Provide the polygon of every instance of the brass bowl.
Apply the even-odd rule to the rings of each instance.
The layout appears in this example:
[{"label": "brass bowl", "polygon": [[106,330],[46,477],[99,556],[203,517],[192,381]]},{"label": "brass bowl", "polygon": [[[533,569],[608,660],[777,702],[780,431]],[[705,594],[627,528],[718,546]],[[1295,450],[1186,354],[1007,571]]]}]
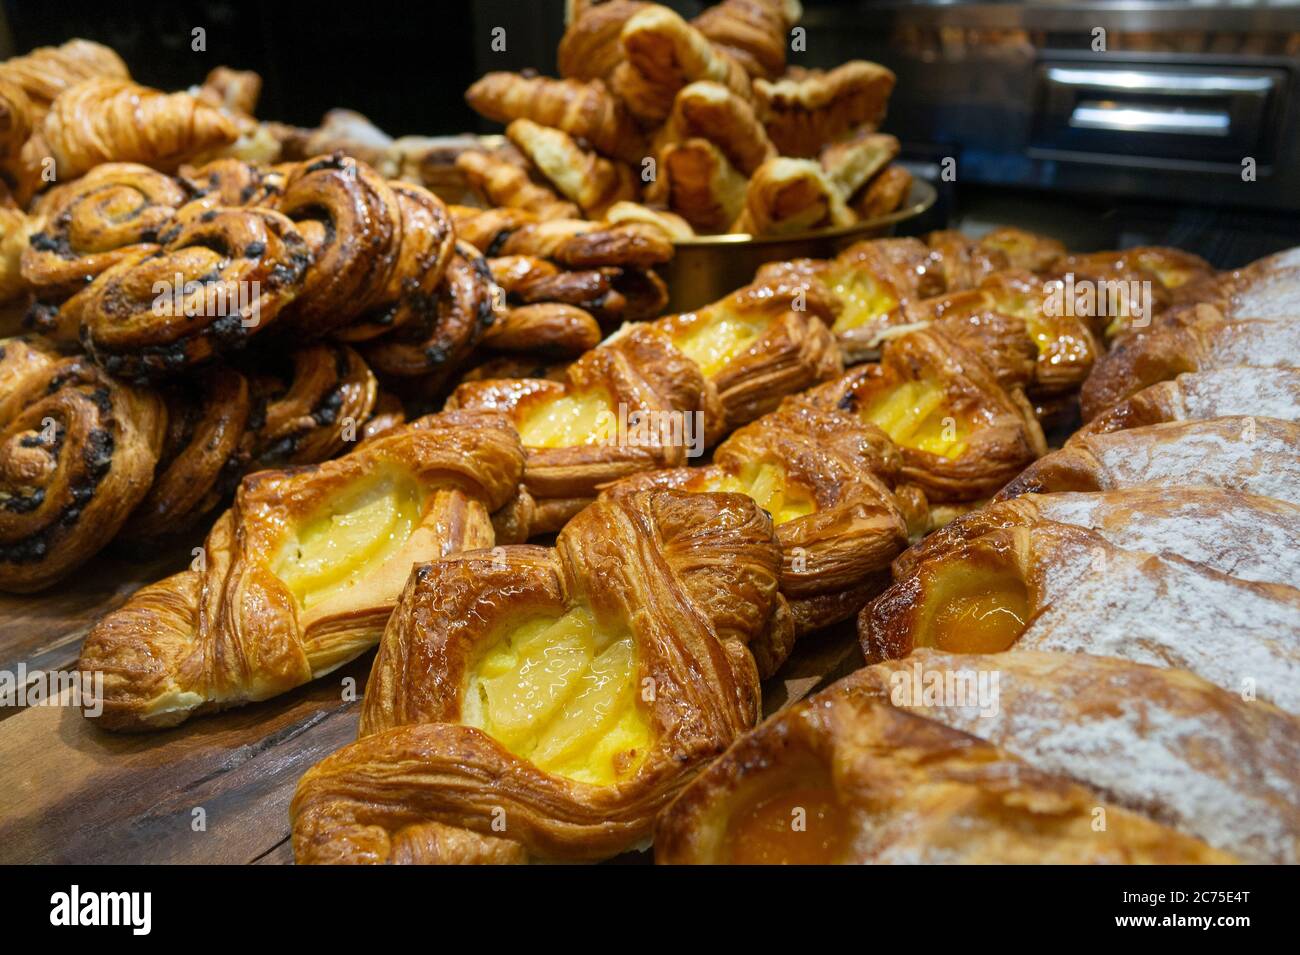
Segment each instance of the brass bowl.
[{"label": "brass bowl", "polygon": [[918,217],[936,202],[936,191],[928,182],[914,178],[905,205],[890,214],[850,225],[785,236],[753,236],[741,233],[700,236],[676,242],[674,259],[658,268],[669,289],[668,311],[672,313],[692,310],[708,304],[749,283],[760,266],[768,262],[802,258],[829,258],[856,241],[892,235],[899,223]]}]

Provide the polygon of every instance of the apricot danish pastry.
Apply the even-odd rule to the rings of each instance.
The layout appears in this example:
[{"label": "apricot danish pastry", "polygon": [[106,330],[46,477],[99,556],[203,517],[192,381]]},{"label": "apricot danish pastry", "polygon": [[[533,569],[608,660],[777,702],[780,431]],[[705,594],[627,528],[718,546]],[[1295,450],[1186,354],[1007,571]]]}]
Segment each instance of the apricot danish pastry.
[{"label": "apricot danish pastry", "polygon": [[176,725],[192,716],[275,696],[337,668],[376,643],[414,562],[494,544],[490,513],[514,495],[524,462],[515,432],[499,416],[458,412],[429,416],[393,433],[364,443],[349,455],[316,466],[256,473],[243,481],[232,508],[219,518],[206,540],[199,565],[142,589],[92,629],[81,652],[80,669],[104,674],[102,725],[113,730],[146,730]]},{"label": "apricot danish pastry", "polygon": [[657,813],[698,769],[758,719],[759,683],[750,647],[790,624],[777,591],[780,558],[770,520],[747,495],[653,491],[596,503],[568,524],[552,549],[518,546],[458,555],[415,568],[380,645],[363,705],[359,740],[314,766],[300,782],[291,807],[295,858],[299,862],[475,862],[603,859],[645,842]]},{"label": "apricot danish pastry", "polygon": [[0,339],[0,590],[25,594],[57,582],[101,549],[117,532],[147,490],[162,445],[166,411],[158,395],[113,380],[83,356],[62,358],[23,338]]},{"label": "apricot danish pastry", "polygon": [[[882,702],[870,670],[862,670],[781,712],[741,738],[693,781],[661,816],[655,832],[656,863],[716,864],[941,863],[945,864],[1220,863],[1236,861],[1233,856],[1121,806],[1063,775],[1028,763],[1000,747]],[[1094,824],[1099,811],[1104,812],[1105,827]]]}]

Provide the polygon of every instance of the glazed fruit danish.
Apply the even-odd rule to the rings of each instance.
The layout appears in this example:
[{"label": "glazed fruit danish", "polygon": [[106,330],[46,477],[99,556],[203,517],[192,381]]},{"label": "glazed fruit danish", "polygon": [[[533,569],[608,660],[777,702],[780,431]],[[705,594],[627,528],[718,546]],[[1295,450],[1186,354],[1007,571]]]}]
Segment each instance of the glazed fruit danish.
[{"label": "glazed fruit danish", "polygon": [[1089,529],[1047,521],[994,529],[954,548],[929,556],[861,612],[859,635],[868,662],[905,656],[919,646],[954,652],[991,653],[1011,649],[1053,650],[1115,656],[1141,663],[1185,669],[1225,689],[1266,700],[1290,712],[1300,712],[1300,648],[1293,637],[1300,631],[1300,590],[1286,585],[1242,580],[1171,554],[1160,555],[1117,547]]},{"label": "glazed fruit danish", "polygon": [[[698,493],[732,491],[747,494],[771,515],[782,551],[781,591],[793,609],[796,636],[847,619],[886,585],[888,564],[907,543],[909,522],[924,523],[924,499],[914,492],[896,495],[890,490],[902,461],[884,432],[847,414],[792,397],[781,408],[736,431],[714,451],[710,466],[650,472],[621,480],[602,492],[602,497],[623,497],[651,487],[669,487]],[[760,674],[768,677],[779,667],[790,647],[785,647],[771,660],[756,653]]]},{"label": "glazed fruit danish", "polygon": [[788,864],[869,863],[940,864],[1222,863],[1236,861],[1232,855],[1124,807],[1110,793],[1091,790],[1058,772],[1020,760],[1015,752],[892,706],[880,697],[872,670],[867,668],[784,710],[738,740],[729,751],[703,771],[661,815],[655,831],[655,862],[669,864]]},{"label": "glazed fruit danish", "polygon": [[898,446],[903,457],[902,477],[920,486],[930,500],[938,502],[969,501],[987,497],[1047,450],[1044,437],[1029,403],[1018,389],[1004,390],[990,370],[973,354],[933,329],[921,329],[892,340],[884,347],[880,363],[859,366],[840,379],[812,391],[811,399],[824,406],[841,408],[882,429]]},{"label": "glazed fruit danish", "polygon": [[259,472],[243,481],[232,508],[218,519],[195,563],[188,570],[137,591],[124,606],[99,622],[86,638],[78,665],[83,671],[104,674],[101,725],[114,730],[148,730],[175,725],[193,716],[272,697],[338,668],[377,642],[414,562],[495,543],[490,515],[515,493],[524,460],[515,431],[497,415],[459,412],[425,417],[396,432],[366,442],[347,456],[317,466]]},{"label": "glazed fruit danish", "polygon": [[690,494],[660,490],[595,503],[567,525],[552,549],[524,545],[463,554],[415,568],[382,640],[365,695],[358,740],[318,764],[301,779],[291,807],[295,861],[302,863],[343,862],[450,863],[604,859],[645,843],[658,812],[697,770],[758,719],[760,686],[750,647],[759,642],[783,643],[791,623],[777,591],[781,559],[770,520],[747,495]]},{"label": "glazed fruit danish", "polygon": [[38,590],[64,577],[106,545],[126,521],[147,490],[162,446],[166,419],[164,405],[156,394],[114,380],[83,356],[59,357],[34,341],[14,338],[0,340],[0,591],[24,593]]}]

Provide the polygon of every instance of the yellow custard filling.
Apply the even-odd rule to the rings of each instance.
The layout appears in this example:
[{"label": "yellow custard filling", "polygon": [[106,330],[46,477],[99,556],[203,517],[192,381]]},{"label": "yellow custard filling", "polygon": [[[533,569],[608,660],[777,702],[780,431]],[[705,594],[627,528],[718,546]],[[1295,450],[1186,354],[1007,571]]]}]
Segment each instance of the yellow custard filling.
[{"label": "yellow custard filling", "polygon": [[965,452],[970,431],[969,423],[950,412],[945,406],[945,391],[938,384],[923,380],[902,382],[879,395],[861,411],[861,417],[879,427],[898,445],[954,459]]},{"label": "yellow custard filling", "polygon": [[750,347],[766,329],[773,316],[760,312],[738,315],[720,306],[701,314],[697,320],[684,327],[674,335],[673,342],[676,347],[700,366],[705,376],[710,377],[717,373],[730,361]]},{"label": "yellow custard filling", "polygon": [[831,330],[838,332],[860,327],[883,318],[899,306],[899,302],[889,290],[869,273],[861,269],[850,269],[828,275],[828,283],[843,305]]},{"label": "yellow custard filling", "polygon": [[604,443],[613,435],[616,423],[610,395],[604,389],[594,389],[556,398],[539,404],[528,412],[518,427],[521,442],[525,447],[556,448]]},{"label": "yellow custard filling", "polygon": [[817,508],[811,495],[802,488],[788,481],[784,468],[776,463],[763,461],[746,464],[738,475],[728,472],[712,475],[702,490],[713,492],[739,492],[749,496],[772,516],[774,524],[779,525],[811,513]]},{"label": "yellow custard filling", "polygon": [[376,569],[406,543],[418,523],[422,509],[422,492],[412,476],[388,469],[354,483],[331,501],[329,505],[290,529],[273,563],[272,570],[288,587],[305,610],[351,587]]},{"label": "yellow custard filling", "polygon": [[558,617],[535,618],[499,638],[482,654],[470,674],[462,708],[462,722],[481,729],[512,752],[550,774],[599,785],[611,785],[631,775],[644,759],[651,743],[649,722],[639,703],[635,644],[631,634],[600,628],[590,610],[579,605]]}]

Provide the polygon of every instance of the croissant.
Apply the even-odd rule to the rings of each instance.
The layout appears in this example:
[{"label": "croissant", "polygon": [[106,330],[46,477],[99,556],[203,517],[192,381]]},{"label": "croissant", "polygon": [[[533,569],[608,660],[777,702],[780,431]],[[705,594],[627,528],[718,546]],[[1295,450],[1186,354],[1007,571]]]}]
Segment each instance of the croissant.
[{"label": "croissant", "polygon": [[232,69],[224,66],[217,66],[209,72],[197,93],[198,97],[211,105],[250,117],[254,114],[261,91],[262,81],[260,75],[253,71]]},{"label": "croissant", "polygon": [[1098,361],[1080,393],[1084,420],[1089,420],[1148,386],[1187,373],[1239,366],[1263,367],[1291,367],[1300,344],[1300,323],[1291,318],[1234,318],[1207,304],[1173,310],[1155,320],[1150,328],[1122,336],[1107,355]]},{"label": "croissant", "polygon": [[676,242],[688,240],[695,237],[695,231],[685,219],[675,213],[666,210],[652,209],[640,203],[623,201],[612,205],[605,213],[605,220],[612,225],[624,223],[638,223],[648,225],[659,230],[671,241]]},{"label": "croissant", "polygon": [[[880,696],[872,669],[865,669],[786,709],[740,739],[727,753],[704,770],[661,816],[655,830],[655,859],[660,864],[795,864],[864,863],[940,864],[1222,863],[1235,861],[1233,856],[1130,810],[1046,768],[1040,768],[993,744],[895,707]],[[1099,811],[1104,812],[1105,826],[1096,826]]]},{"label": "croissant", "polygon": [[468,150],[459,154],[455,161],[456,168],[461,171],[470,185],[491,205],[514,207],[533,213],[540,219],[563,218],[571,219],[579,217],[580,211],[576,203],[564,201],[555,190],[532,181],[523,167],[499,155],[482,150]]},{"label": "croissant", "polygon": [[[170,177],[139,164],[113,163],[100,165],[81,178],[55,187],[42,198],[34,217],[34,230],[22,258],[22,274],[44,302],[56,302],[83,288],[87,282],[116,263],[138,253],[156,250],[160,235],[171,225],[177,211],[190,197],[183,185]],[[44,332],[57,325],[53,314],[46,314],[38,328]],[[70,343],[76,340],[76,327],[65,334]]]},{"label": "croissant", "polygon": [[148,487],[162,443],[166,412],[157,394],[115,381],[82,356],[61,358],[20,337],[0,340],[0,591],[30,593],[61,580],[101,549],[117,532]]},{"label": "croissant", "polygon": [[11,58],[0,64],[0,81],[11,83],[23,90],[33,108],[32,123],[38,127],[51,105],[62,92],[83,81],[94,78],[129,80],[129,72],[121,58],[109,47],[83,39],[73,39],[57,47],[39,47],[25,55]]},{"label": "croissant", "polygon": [[987,497],[1047,450],[1042,431],[1023,392],[1004,390],[978,357],[932,329],[919,329],[886,343],[879,363],[860,366],[838,380],[812,391],[810,398],[821,406],[841,408],[882,429],[899,446],[903,459],[902,476],[921,487],[929,499],[940,502],[976,500]]},{"label": "croissant", "polygon": [[754,79],[753,90],[759,115],[781,156],[812,158],[826,144],[863,125],[877,128],[883,119],[895,80],[894,73],[878,64],[858,60],[848,62],[830,71],[807,71],[797,77],[774,80]]},{"label": "croissant", "polygon": [[1024,494],[1060,491],[1107,491],[1169,482],[1227,488],[1300,504],[1300,461],[1296,460],[1300,442],[1300,423],[1247,416],[1165,423],[1104,434],[1077,434],[1062,448],[1034,462],[997,494],[1000,500]]},{"label": "croissant", "polygon": [[589,6],[571,19],[557,49],[557,67],[561,77],[575,80],[607,79],[623,58],[620,36],[624,25],[633,15],[650,5],[639,0],[613,0]]},{"label": "croissant", "polygon": [[522,118],[529,119],[543,126],[557,128],[577,138],[584,139],[602,154],[638,165],[644,155],[644,140],[622,103],[599,81],[560,80],[502,72],[490,72],[474,83],[465,94],[470,106],[488,119],[504,123]]},{"label": "croissant", "polygon": [[820,150],[818,160],[830,181],[843,196],[850,199],[898,155],[900,144],[896,137],[872,132],[865,128],[855,134],[828,144]]},{"label": "croissant", "polygon": [[698,81],[684,87],[675,95],[671,115],[657,134],[652,150],[660,155],[669,144],[695,138],[707,139],[721,150],[730,164],[744,176],[751,175],[762,163],[776,156],[776,151],[755,114],[751,103],[722,84],[711,81]]},{"label": "croissant", "polygon": [[1227,367],[1185,374],[1148,386],[1095,417],[1081,431],[1088,434],[1098,434],[1172,421],[1199,420],[1228,416],[1245,416],[1254,415],[1294,422],[1300,421],[1300,368],[1255,368]]},{"label": "croissant", "polygon": [[484,332],[483,344],[491,348],[517,352],[530,352],[537,355],[577,356],[597,346],[601,338],[600,326],[590,313],[578,307],[556,302],[547,302],[510,308]]},{"label": "croissant", "polygon": [[159,237],[161,248],[156,251],[138,251],[114,264],[60,308],[60,321],[79,326],[81,342],[93,358],[113,374],[132,378],[169,376],[218,354],[242,348],[248,340],[274,326],[283,308],[295,298],[312,254],[290,219],[267,208],[221,209],[179,222]]},{"label": "croissant", "polygon": [[[998,705],[981,709],[971,693],[969,705],[933,705],[916,692],[893,693],[900,687],[916,688],[915,676],[978,680],[979,658],[922,649],[906,660],[884,662],[853,676],[855,686],[884,703],[896,697],[899,708],[996,745],[1040,769],[1059,774],[1105,793],[1113,802],[1252,863],[1288,863],[1300,857],[1300,821],[1294,753],[1300,753],[1300,722],[1273,707],[1220,689],[1185,672],[1138,665],[1115,659],[1081,654],[1014,652],[999,658]],[[1207,740],[1212,749],[1229,758],[1205,759]]]},{"label": "croissant", "polygon": [[1027,525],[995,529],[923,561],[863,610],[859,618],[859,635],[868,662],[905,656],[918,646],[962,653],[988,653],[1010,649],[1097,653],[1150,665],[1183,668],[1229,691],[1251,693],[1294,714],[1300,707],[1300,649],[1292,638],[1300,626],[1300,590],[1287,585],[1241,580],[1172,554],[1159,555],[1116,547],[1099,534],[1076,526],[1039,521]]},{"label": "croissant", "polygon": [[677,92],[690,83],[705,80],[718,82],[746,101],[752,97],[750,79],[742,66],[671,9],[654,3],[626,20],[619,40],[626,60],[612,72],[611,85],[637,118],[648,124],[661,123],[669,117]]},{"label": "croissant", "polygon": [[844,194],[829,178],[820,165],[810,160],[777,157],[764,162],[752,175],[746,192],[744,212],[735,230],[760,235],[794,234],[819,228],[849,225],[856,221],[856,216],[846,205]]},{"label": "croissant", "polygon": [[774,78],[784,73],[789,32],[803,14],[799,0],[723,0],[706,9],[691,21],[693,26],[716,46],[736,60],[752,78]]},{"label": "croissant", "polygon": [[[790,398],[776,410],[737,430],[713,452],[712,465],[643,473],[619,481],[602,491],[602,498],[626,496],[656,486],[696,492],[734,491],[750,495],[772,518],[782,550],[781,589],[793,612],[796,637],[851,617],[887,583],[886,567],[907,543],[909,516],[889,488],[902,464],[898,453],[884,432],[845,413]],[[760,674],[764,679],[778,669],[790,647],[770,658],[756,654]]]},{"label": "croissant", "polygon": [[143,589],[90,630],[78,666],[104,675],[101,724],[112,730],[146,730],[176,725],[192,716],[275,696],[337,668],[376,643],[414,562],[495,543],[489,514],[514,494],[524,461],[513,430],[494,415],[458,413],[428,416],[396,432],[364,443],[347,456],[315,466],[257,473],[243,481],[232,508],[220,517],[205,541],[201,564]]},{"label": "croissant", "polygon": [[[630,166],[621,162],[604,159],[594,152],[584,149],[564,131],[541,126],[526,118],[511,122],[506,130],[507,137],[560,193],[578,204],[584,214],[593,219],[603,219],[606,210],[616,202],[636,199],[640,192],[637,178]],[[563,216],[539,214],[539,218],[558,218]],[[576,212],[568,212],[565,216],[576,219]]]},{"label": "croissant", "polygon": [[871,220],[888,215],[901,209],[910,196],[913,179],[912,175],[903,165],[891,164],[874,177],[849,203],[850,209],[861,220]]},{"label": "croissant", "polygon": [[685,219],[694,229],[704,233],[720,233],[726,231],[743,211],[748,183],[744,176],[734,168],[720,149],[707,139],[695,138],[666,146],[659,156],[659,176],[646,198],[663,202],[671,211]]},{"label": "croissant", "polygon": [[[667,289],[662,279],[650,269],[607,267],[572,270],[562,270],[548,260],[532,256],[511,255],[488,260],[493,280],[506,294],[508,303],[530,305],[551,303],[578,307],[603,324],[616,324],[625,321],[640,321],[657,316],[667,302]],[[488,337],[500,334],[489,327]]]},{"label": "croissant", "polygon": [[36,154],[52,156],[60,178],[67,179],[82,175],[97,165],[110,162],[137,162],[169,173],[196,156],[235,142],[239,130],[230,116],[187,93],[166,94],[122,79],[87,79],[61,93],[45,117],[37,137],[27,144]]},{"label": "croissant", "polygon": [[759,684],[749,647],[788,622],[777,593],[779,555],[768,517],[745,495],[657,492],[595,503],[561,531],[554,549],[524,546],[457,556],[415,568],[382,641],[364,701],[358,741],[322,761],[302,777],[291,806],[295,860],[300,863],[379,862],[413,863],[604,859],[645,842],[657,813],[700,767],[758,719]]},{"label": "croissant", "polygon": [[892,567],[896,580],[910,576],[920,565],[996,528],[1026,526],[1045,521],[1085,528],[1116,547],[1159,554],[1173,554],[1240,579],[1292,585],[1300,584],[1300,507],[1282,500],[1212,487],[1141,487],[1103,492],[1068,492],[1025,495],[993,503],[950,522],[899,556]]},{"label": "croissant", "polygon": [[558,219],[544,222],[527,222],[506,228],[507,235],[497,232],[489,241],[485,251],[492,255],[528,255],[547,258],[567,268],[582,269],[610,266],[648,268],[668,262],[674,254],[672,243],[659,228],[638,222],[611,225],[583,220]]}]

